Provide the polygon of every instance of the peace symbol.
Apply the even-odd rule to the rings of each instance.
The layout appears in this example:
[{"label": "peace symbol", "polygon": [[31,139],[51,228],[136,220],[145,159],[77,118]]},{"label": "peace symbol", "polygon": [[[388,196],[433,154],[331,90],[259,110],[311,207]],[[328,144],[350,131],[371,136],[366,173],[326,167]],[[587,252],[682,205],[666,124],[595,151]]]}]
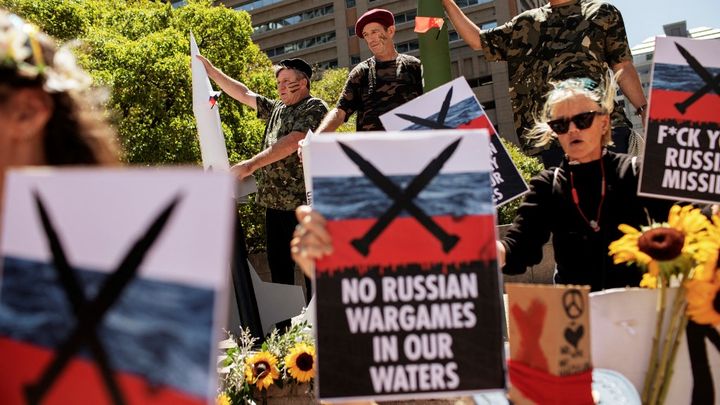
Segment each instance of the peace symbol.
[{"label": "peace symbol", "polygon": [[564,293],[562,298],[563,304],[564,309],[568,317],[575,319],[579,317],[583,314],[584,310],[584,301],[581,292],[577,289],[570,289]]}]

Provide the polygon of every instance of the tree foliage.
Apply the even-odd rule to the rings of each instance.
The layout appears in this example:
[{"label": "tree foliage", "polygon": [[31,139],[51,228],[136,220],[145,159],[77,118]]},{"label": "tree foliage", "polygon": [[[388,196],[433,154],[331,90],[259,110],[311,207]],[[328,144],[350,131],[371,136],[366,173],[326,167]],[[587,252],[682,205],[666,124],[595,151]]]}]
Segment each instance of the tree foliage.
[{"label": "tree foliage", "polygon": [[[322,72],[320,80],[313,82],[311,91],[314,96],[324,100],[331,110],[335,106],[342,91],[349,73],[347,68],[337,68],[335,69],[329,69]],[[356,115],[354,114],[349,120],[338,128],[336,132],[355,132],[356,123]]]}]

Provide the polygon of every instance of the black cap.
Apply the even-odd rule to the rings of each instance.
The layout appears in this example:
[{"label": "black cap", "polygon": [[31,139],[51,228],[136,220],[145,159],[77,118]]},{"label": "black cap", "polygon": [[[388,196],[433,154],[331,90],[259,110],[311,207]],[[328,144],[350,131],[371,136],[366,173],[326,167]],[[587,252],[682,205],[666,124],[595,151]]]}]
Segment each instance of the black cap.
[{"label": "black cap", "polygon": [[301,59],[297,58],[290,59],[285,59],[280,61],[278,65],[286,68],[298,70],[306,75],[309,80],[312,76],[312,69],[310,65],[305,61]]}]

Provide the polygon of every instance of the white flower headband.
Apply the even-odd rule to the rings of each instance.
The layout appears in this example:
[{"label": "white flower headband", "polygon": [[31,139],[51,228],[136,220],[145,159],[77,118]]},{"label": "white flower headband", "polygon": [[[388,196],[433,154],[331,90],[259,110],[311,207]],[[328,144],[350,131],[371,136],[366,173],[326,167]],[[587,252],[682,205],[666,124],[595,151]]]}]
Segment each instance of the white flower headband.
[{"label": "white flower headband", "polygon": [[32,24],[27,23],[16,15],[0,10],[0,67],[16,70],[20,76],[30,79],[42,78],[44,90],[51,93],[88,89],[92,82],[91,77],[77,66],[75,58],[67,46],[62,47],[56,51],[50,64],[45,60],[40,39],[45,36]]}]

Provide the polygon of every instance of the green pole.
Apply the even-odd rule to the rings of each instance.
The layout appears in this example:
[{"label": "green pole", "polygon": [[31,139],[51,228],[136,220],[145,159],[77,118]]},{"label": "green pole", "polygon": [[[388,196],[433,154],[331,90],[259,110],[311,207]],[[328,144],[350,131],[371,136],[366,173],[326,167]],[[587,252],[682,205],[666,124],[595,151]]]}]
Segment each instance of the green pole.
[{"label": "green pole", "polygon": [[[424,85],[424,91],[427,92],[448,82],[451,80],[450,66],[449,40],[447,24],[446,22],[438,34],[438,29],[434,28],[425,33],[418,33],[420,52],[420,57],[423,69]],[[445,18],[445,13],[441,1],[437,0],[418,0],[417,15],[425,17],[438,17]]]}]

